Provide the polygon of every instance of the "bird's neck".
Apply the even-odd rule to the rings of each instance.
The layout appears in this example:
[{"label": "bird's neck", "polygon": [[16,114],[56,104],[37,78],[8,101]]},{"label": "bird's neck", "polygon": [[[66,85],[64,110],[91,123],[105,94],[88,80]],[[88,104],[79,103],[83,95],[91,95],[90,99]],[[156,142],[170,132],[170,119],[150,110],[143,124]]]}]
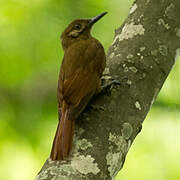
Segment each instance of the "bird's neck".
[{"label": "bird's neck", "polygon": [[68,47],[69,47],[75,43],[76,43],[83,40],[87,40],[94,37],[91,36],[91,34],[87,34],[85,35],[81,35],[80,37],[74,38],[70,37],[66,37],[62,38],[62,46],[65,51]]}]

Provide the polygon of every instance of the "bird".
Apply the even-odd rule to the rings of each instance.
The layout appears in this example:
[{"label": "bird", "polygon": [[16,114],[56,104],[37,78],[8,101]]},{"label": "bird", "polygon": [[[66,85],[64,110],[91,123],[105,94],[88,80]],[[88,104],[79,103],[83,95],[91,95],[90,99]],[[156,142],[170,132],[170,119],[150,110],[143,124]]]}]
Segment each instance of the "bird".
[{"label": "bird", "polygon": [[72,147],[75,125],[76,120],[87,105],[93,96],[101,91],[101,78],[106,65],[106,58],[104,49],[102,44],[95,38],[91,34],[91,30],[94,24],[108,12],[104,12],[92,18],[88,19],[77,19],[70,23],[61,35],[61,41],[64,54],[60,69],[59,76],[57,92],[58,106],[58,115],[59,119],[57,128],[55,136],[53,142],[50,157],[52,161],[59,160],[65,160],[69,157]]}]

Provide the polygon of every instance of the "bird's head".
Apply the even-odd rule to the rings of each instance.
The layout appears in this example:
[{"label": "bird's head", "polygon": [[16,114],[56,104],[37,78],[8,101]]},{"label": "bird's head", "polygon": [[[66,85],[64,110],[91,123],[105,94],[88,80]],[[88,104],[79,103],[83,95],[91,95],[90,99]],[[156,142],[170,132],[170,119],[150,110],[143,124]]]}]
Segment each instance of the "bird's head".
[{"label": "bird's head", "polygon": [[101,14],[90,19],[81,19],[75,20],[68,25],[68,26],[61,35],[61,37],[63,48],[65,48],[74,42],[81,39],[85,39],[89,38],[91,29],[93,25],[94,24],[106,14],[108,13],[106,12],[102,13]]}]

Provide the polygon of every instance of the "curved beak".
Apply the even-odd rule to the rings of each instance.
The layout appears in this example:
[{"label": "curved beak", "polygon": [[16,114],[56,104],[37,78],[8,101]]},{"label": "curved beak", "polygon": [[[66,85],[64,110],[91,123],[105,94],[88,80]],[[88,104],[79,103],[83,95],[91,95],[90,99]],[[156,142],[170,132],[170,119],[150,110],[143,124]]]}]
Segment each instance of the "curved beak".
[{"label": "curved beak", "polygon": [[91,26],[104,16],[106,13],[107,15],[107,12],[103,12],[105,13],[102,13],[90,19],[89,24]]}]

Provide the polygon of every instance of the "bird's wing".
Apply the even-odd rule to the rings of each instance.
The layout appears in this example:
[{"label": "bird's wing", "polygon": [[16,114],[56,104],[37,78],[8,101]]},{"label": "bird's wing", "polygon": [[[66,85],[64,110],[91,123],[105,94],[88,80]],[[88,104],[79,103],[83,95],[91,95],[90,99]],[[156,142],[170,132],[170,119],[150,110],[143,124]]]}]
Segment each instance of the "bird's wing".
[{"label": "bird's wing", "polygon": [[64,60],[62,64],[62,72],[60,73],[61,83],[60,88],[57,90],[61,91],[59,93],[63,100],[68,104],[69,104],[72,110],[72,115],[77,114],[77,115],[82,111],[89,101],[90,99],[95,93],[99,85],[99,81],[105,66],[105,55],[104,50],[100,43],[97,41],[93,41],[90,43],[85,43],[84,46],[78,46],[78,44],[70,49],[65,53]]}]

